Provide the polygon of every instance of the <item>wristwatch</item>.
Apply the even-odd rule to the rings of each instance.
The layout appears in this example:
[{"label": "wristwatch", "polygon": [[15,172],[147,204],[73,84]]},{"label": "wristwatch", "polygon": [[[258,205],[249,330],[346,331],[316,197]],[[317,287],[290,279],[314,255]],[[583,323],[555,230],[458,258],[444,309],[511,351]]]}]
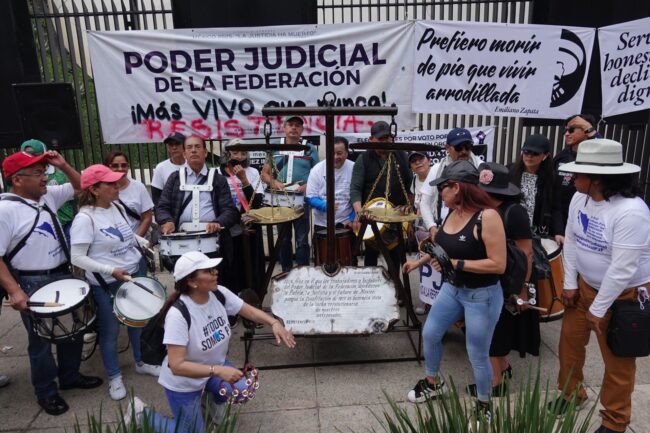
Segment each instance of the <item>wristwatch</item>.
[{"label": "wristwatch", "polygon": [[456,266],[456,270],[461,271],[463,271],[465,263],[465,261],[463,260],[458,260]]}]

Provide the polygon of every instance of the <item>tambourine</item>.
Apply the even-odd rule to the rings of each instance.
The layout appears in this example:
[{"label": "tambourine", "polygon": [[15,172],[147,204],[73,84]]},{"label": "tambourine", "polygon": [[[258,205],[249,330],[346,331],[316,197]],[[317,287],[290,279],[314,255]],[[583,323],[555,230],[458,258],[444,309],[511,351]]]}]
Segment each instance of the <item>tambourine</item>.
[{"label": "tambourine", "polygon": [[438,244],[427,238],[422,241],[419,245],[419,251],[422,253],[427,254],[438,261],[440,263],[442,280],[453,284],[456,278],[456,273],[449,257],[443,248]]},{"label": "tambourine", "polygon": [[[229,401],[234,404],[242,404],[253,399],[256,391],[259,387],[259,371],[251,364],[247,364],[242,371],[244,375],[246,388],[241,390],[236,388],[235,384],[231,384],[232,392]],[[226,386],[222,385],[219,391],[219,395],[226,397],[228,393]]]}]

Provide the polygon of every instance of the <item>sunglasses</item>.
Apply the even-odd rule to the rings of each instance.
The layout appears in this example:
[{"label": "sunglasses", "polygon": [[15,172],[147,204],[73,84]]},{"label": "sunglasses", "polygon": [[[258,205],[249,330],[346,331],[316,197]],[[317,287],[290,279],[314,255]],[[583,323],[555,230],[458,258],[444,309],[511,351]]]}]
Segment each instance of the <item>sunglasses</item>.
[{"label": "sunglasses", "polygon": [[447,187],[453,186],[456,183],[450,182],[444,182],[446,183],[439,184],[437,187],[438,191],[441,192]]},{"label": "sunglasses", "polygon": [[111,166],[110,167],[115,169],[120,168],[128,168],[129,166],[129,164],[127,163],[113,163],[109,165]]},{"label": "sunglasses", "polygon": [[522,153],[523,155],[530,156],[540,156],[541,154],[542,153],[532,151],[530,150],[523,150]]},{"label": "sunglasses", "polygon": [[456,152],[459,152],[463,150],[468,150],[469,152],[472,148],[473,144],[467,143],[461,143],[461,144],[454,146],[453,147]]},{"label": "sunglasses", "polygon": [[573,126],[569,127],[566,127],[564,130],[565,135],[567,133],[571,134],[575,132],[575,130],[579,129],[586,133],[589,133],[595,130],[594,129],[593,127],[584,129],[586,128],[584,128],[579,126]]}]

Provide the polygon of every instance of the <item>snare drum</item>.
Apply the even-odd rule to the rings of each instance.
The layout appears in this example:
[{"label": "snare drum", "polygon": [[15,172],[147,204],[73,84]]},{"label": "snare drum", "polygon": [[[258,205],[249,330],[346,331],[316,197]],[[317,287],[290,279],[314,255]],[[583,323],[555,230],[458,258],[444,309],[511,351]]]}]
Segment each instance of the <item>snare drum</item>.
[{"label": "snare drum", "polygon": [[267,189],[264,194],[264,198],[263,203],[268,206],[291,207],[300,206],[304,206],[305,194],[293,191],[287,191],[271,189]]},{"label": "snare drum", "polygon": [[[352,266],[352,230],[338,227],[335,231],[335,235],[336,257],[338,258],[338,262],[343,266]],[[320,265],[327,262],[327,230],[320,230],[316,232],[316,265]]]},{"label": "snare drum", "polygon": [[160,236],[160,254],[164,256],[179,256],[187,252],[194,251],[198,251],[207,254],[219,251],[219,235],[217,232],[208,234],[205,230],[200,232],[190,233],[181,232],[168,234]]},{"label": "snare drum", "polygon": [[[119,287],[114,298],[113,311],[117,319],[122,323],[130,327],[144,327],[148,322],[152,318],[161,310],[165,302],[166,294],[165,287],[155,279],[147,277],[135,277],[130,281],[126,282]],[[146,290],[149,289],[153,294]]]},{"label": "snare drum", "polygon": [[89,284],[81,279],[71,278],[65,278],[48,283],[35,291],[30,297],[30,301],[39,302],[57,302],[65,304],[59,307],[30,307],[34,331],[40,337],[55,344],[68,341],[79,337],[91,327],[96,317],[96,309]]},{"label": "snare drum", "polygon": [[557,320],[563,318],[564,306],[561,301],[561,297],[563,290],[564,269],[562,259],[562,248],[553,239],[541,239],[541,243],[546,253],[549,263],[551,271],[550,277],[538,280],[537,287],[538,306],[547,309],[546,313],[540,311],[540,322],[547,322]]}]

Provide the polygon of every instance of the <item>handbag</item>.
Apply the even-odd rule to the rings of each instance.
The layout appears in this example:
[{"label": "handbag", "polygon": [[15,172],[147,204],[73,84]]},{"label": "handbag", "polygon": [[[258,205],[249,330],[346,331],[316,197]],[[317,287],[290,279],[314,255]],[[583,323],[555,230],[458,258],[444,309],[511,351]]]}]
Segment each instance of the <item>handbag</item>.
[{"label": "handbag", "polygon": [[639,288],[638,302],[622,301],[617,301],[611,306],[612,313],[607,332],[607,343],[610,349],[615,356],[624,357],[644,357],[650,355],[650,298],[645,288]]}]

